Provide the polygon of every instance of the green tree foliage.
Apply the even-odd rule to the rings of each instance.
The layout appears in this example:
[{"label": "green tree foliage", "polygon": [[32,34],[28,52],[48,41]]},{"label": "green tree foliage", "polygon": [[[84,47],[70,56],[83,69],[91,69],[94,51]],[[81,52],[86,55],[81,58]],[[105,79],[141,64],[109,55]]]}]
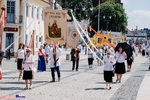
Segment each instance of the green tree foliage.
[{"label": "green tree foliage", "polygon": [[[100,7],[100,28],[98,29],[102,30],[100,29],[106,30],[106,20],[109,20],[108,28],[108,30],[119,32],[122,32],[120,31],[124,32],[127,25],[127,16],[124,9],[122,5],[117,3],[117,5],[114,1],[110,0],[109,1],[105,1],[107,2],[101,4]],[[92,26],[96,31],[98,28],[98,13],[99,5],[93,9],[93,13],[91,17],[92,21]],[[109,16],[113,16],[112,17],[110,20],[109,17]],[[105,16],[105,19],[102,17]]]},{"label": "green tree foliage", "polygon": [[[92,6],[92,0],[62,0],[62,7],[68,9],[72,9],[74,14],[78,21],[79,20],[80,21],[84,19],[89,18],[89,16],[90,16],[92,12],[91,13],[90,9]],[[68,13],[72,18],[70,11],[68,11]],[[85,6],[85,12],[83,9]]]}]

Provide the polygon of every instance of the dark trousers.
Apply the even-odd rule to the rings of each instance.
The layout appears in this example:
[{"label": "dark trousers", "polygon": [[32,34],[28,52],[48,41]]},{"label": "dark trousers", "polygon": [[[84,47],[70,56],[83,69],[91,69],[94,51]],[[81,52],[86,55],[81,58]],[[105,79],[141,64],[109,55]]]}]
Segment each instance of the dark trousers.
[{"label": "dark trousers", "polygon": [[58,65],[57,67],[53,68],[51,68],[51,72],[52,78],[55,82],[55,69],[57,72],[57,74],[60,79],[61,75],[60,77],[60,70]]},{"label": "dark trousers", "polygon": [[73,60],[73,66],[72,70],[74,70],[75,68],[75,64],[76,62],[76,71],[78,71],[79,59],[75,59],[77,60]]}]

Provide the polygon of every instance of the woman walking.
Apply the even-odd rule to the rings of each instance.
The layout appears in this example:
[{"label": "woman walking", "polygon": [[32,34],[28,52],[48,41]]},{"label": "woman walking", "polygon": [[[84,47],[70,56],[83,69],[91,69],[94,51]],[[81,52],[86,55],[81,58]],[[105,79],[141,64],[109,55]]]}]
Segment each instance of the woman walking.
[{"label": "woman walking", "polygon": [[17,62],[17,69],[18,69],[20,73],[19,74],[18,82],[19,82],[22,74],[22,69],[23,71],[22,66],[23,60],[25,56],[24,45],[25,44],[21,43],[19,44],[19,48],[17,52],[15,62]]},{"label": "woman walking", "polygon": [[23,76],[23,80],[25,80],[26,86],[24,89],[28,89],[28,81],[30,81],[30,85],[29,89],[33,88],[32,87],[32,77],[33,79],[32,69],[34,66],[34,57],[31,53],[31,49],[29,48],[27,48],[26,51],[26,57],[24,58],[23,65],[24,69]]},{"label": "woman walking", "polygon": [[76,57],[76,53],[75,49],[72,49],[70,55],[71,53],[71,60],[73,63],[72,71],[73,71],[75,67]]},{"label": "woman walking", "polygon": [[127,60],[128,69],[127,72],[130,72],[131,70],[132,63],[134,62],[134,54],[128,59]]},{"label": "woman walking", "polygon": [[45,46],[41,45],[39,50],[38,53],[38,58],[39,56],[38,61],[38,70],[39,72],[46,71],[46,67],[45,56],[45,50],[43,49],[44,47]]},{"label": "woman walking", "polygon": [[115,72],[117,76],[117,78],[116,82],[120,81],[118,82],[121,83],[122,74],[126,73],[125,64],[125,60],[127,57],[126,53],[124,52],[122,47],[119,47],[119,52],[117,51],[115,56],[116,60],[116,63]]},{"label": "woman walking", "polygon": [[88,60],[89,68],[92,68],[94,57],[93,59],[93,54],[91,50],[88,50]]},{"label": "woman walking", "polygon": [[[115,64],[115,60],[114,56],[111,56],[111,54],[109,50],[107,51],[107,55],[105,56],[103,62],[104,60],[104,79],[106,82],[106,87],[107,89],[111,89],[111,84],[113,80],[112,76],[113,78],[113,65]],[[109,83],[109,88],[108,86]]]}]

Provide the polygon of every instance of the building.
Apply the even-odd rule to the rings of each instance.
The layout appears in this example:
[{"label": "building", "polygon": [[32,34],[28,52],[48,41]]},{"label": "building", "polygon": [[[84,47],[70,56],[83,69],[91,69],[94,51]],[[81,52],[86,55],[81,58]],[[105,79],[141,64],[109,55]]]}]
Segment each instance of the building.
[{"label": "building", "polygon": [[[1,0],[0,3],[1,8],[3,6],[5,6],[7,8],[6,15],[6,25],[3,31],[3,43],[2,48],[4,49],[10,45],[10,44],[14,42],[14,43],[12,46],[13,49],[12,49],[14,53],[13,52],[12,56],[15,56],[16,52],[17,52],[19,43],[21,42],[25,44],[29,45],[29,41],[30,41],[33,30],[36,30],[35,35],[35,51],[38,51],[39,46],[44,43],[44,20],[43,9],[46,7],[50,7],[49,0]],[[18,38],[22,33],[22,36],[19,40]],[[7,56],[7,52],[5,52],[6,57]],[[54,2],[54,0],[51,1]],[[50,6],[53,7],[53,5]]]},{"label": "building", "polygon": [[[92,0],[94,8],[95,7],[98,5],[99,5],[99,0]],[[115,0],[115,2],[120,4],[123,5],[123,3],[121,3],[121,0]],[[103,3],[107,1],[108,0],[100,0],[100,3]]]}]

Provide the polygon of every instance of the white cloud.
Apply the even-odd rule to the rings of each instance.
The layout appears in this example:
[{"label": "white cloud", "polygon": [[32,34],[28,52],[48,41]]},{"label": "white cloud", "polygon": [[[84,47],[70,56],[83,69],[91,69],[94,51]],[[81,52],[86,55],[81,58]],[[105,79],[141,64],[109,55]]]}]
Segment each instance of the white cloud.
[{"label": "white cloud", "polygon": [[128,18],[129,16],[128,23],[128,28],[131,29],[135,29],[136,25],[137,27],[138,25],[139,29],[148,28],[150,28],[150,11],[144,10],[132,10],[134,11],[127,12]]}]

